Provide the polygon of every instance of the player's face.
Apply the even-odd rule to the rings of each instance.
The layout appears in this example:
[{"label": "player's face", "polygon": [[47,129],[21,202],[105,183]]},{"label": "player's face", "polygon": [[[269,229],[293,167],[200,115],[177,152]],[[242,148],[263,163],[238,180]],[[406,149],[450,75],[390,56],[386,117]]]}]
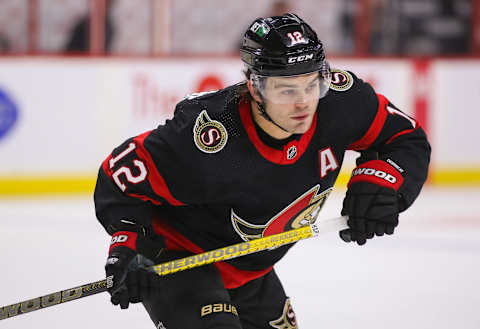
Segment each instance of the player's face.
[{"label": "player's face", "polygon": [[269,95],[265,99],[266,110],[272,119],[276,123],[292,134],[300,134],[304,133],[310,128],[318,103],[320,96],[319,77],[318,72],[294,77],[271,77],[267,79],[265,89],[265,95]]}]

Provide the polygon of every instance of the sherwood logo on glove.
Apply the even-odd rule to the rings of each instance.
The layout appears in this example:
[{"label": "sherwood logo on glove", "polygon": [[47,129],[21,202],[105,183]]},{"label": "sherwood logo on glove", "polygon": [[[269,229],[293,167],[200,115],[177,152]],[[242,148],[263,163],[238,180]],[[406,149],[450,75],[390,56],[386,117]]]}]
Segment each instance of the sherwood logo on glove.
[{"label": "sherwood logo on glove", "polygon": [[120,231],[113,234],[111,239],[109,253],[110,253],[112,249],[118,246],[124,246],[136,251],[136,247],[137,233],[133,232],[125,231]]},{"label": "sherwood logo on glove", "polygon": [[123,243],[127,241],[128,240],[128,236],[126,235],[116,235],[118,236],[113,236],[111,241],[110,244],[111,245],[115,244],[116,243]]},{"label": "sherwood logo on glove", "polygon": [[395,184],[397,181],[396,177],[383,171],[374,169],[372,168],[358,168],[353,171],[352,176],[363,175],[368,175],[377,177],[383,179],[392,184]]},{"label": "sherwood logo on glove", "polygon": [[348,185],[349,188],[352,183],[363,181],[368,182],[397,190],[398,190],[403,183],[404,179],[402,175],[392,166],[386,162],[381,160],[374,160],[363,163],[352,171],[352,175]]}]

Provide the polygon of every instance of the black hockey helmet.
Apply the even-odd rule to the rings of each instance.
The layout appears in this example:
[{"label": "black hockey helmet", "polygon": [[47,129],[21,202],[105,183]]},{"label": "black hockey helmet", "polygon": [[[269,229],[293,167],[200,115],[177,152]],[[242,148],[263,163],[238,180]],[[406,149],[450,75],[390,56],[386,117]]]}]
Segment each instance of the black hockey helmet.
[{"label": "black hockey helmet", "polygon": [[314,30],[304,21],[295,14],[289,13],[282,16],[275,16],[267,18],[259,18],[254,21],[244,35],[243,43],[240,50],[242,60],[250,71],[255,74],[262,76],[287,76],[304,74],[329,69],[328,64],[325,59],[325,54],[322,42],[318,38]]}]

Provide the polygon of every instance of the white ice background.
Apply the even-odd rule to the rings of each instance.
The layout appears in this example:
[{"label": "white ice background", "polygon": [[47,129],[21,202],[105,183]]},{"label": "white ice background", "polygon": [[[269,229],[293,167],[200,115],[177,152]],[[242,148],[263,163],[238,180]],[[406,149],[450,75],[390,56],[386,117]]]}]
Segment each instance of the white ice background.
[{"label": "white ice background", "polygon": [[[394,236],[375,238],[362,247],[342,242],[335,233],[299,242],[276,267],[295,310],[300,329],[330,328],[407,329],[453,329],[480,329],[480,189],[443,189],[425,188],[416,203],[400,217],[400,224]],[[0,199],[1,232],[0,237],[0,307],[105,278],[104,266],[109,238],[95,219],[92,197],[51,197],[39,199]],[[141,304],[131,305],[127,311],[112,307],[107,292],[0,321],[0,329],[51,328],[73,329],[96,328],[155,328]],[[343,191],[336,191],[328,200],[320,219],[339,216]]]}]

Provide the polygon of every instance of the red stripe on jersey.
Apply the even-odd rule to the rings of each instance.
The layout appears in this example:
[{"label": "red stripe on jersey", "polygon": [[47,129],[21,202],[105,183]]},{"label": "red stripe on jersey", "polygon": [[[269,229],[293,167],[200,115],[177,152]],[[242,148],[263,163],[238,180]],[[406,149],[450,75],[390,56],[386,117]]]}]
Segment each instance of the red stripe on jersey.
[{"label": "red stripe on jersey", "polygon": [[102,162],[102,166],[103,170],[107,175],[107,176],[111,177],[112,173],[109,167],[109,162],[112,157],[112,154],[111,154]]},{"label": "red stripe on jersey", "polygon": [[372,124],[365,135],[361,138],[350,145],[348,147],[349,150],[363,150],[368,148],[373,143],[380,133],[381,129],[382,129],[387,117],[388,112],[386,108],[389,102],[387,98],[380,94],[376,94],[379,101],[379,104],[376,116]]},{"label": "red stripe on jersey", "polygon": [[[170,226],[156,217],[152,222],[155,233],[164,237],[166,244],[166,250],[173,250],[188,251],[197,254],[205,252],[203,249],[175,230]],[[257,271],[253,271],[241,270],[225,262],[216,262],[212,264],[217,268],[218,272],[219,271],[226,289],[233,289],[241,286],[250,281],[263,276],[272,270],[273,266],[271,266],[263,270]]]},{"label": "red stripe on jersey", "polygon": [[[137,144],[136,153],[146,162],[149,173],[148,180],[152,188],[155,193],[163,198],[170,204],[176,206],[184,205],[181,201],[177,200],[171,193],[164,179],[157,169],[155,164],[149,153],[144,146],[144,141],[147,136],[152,132],[148,131],[134,138],[134,142]],[[159,204],[157,200],[157,204]]]},{"label": "red stripe on jersey", "polygon": [[[249,102],[247,101],[242,101],[239,105],[239,112],[244,127],[250,140],[258,151],[263,157],[271,162],[282,165],[294,164],[306,150],[314,134],[316,126],[317,114],[316,112],[315,114],[310,127],[302,136],[299,141],[295,140],[291,141],[280,150],[270,147],[262,142],[258,135],[254,125]],[[293,146],[295,146],[297,150],[297,154],[291,159],[287,159],[288,150]]]},{"label": "red stripe on jersey", "polygon": [[394,135],[389,139],[386,142],[386,144],[388,144],[394,140],[398,137],[402,135],[408,134],[416,130],[419,126],[418,122],[416,120],[416,126],[417,128],[412,129],[408,129],[400,132]]},{"label": "red stripe on jersey", "polygon": [[127,193],[127,195],[137,198],[143,201],[149,201],[156,205],[162,205],[162,202],[159,201],[155,199],[153,199],[147,196],[133,193]]}]

